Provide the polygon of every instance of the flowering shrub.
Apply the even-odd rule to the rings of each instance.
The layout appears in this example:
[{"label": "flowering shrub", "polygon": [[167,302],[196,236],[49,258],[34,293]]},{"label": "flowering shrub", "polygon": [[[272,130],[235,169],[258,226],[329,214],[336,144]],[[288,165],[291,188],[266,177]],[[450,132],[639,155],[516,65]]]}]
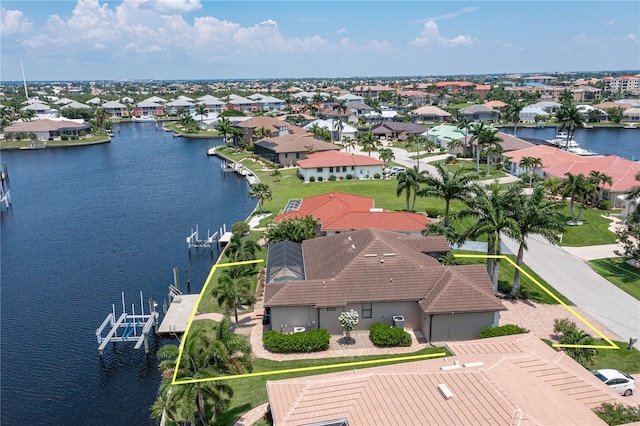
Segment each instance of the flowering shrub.
[{"label": "flowering shrub", "polygon": [[356,327],[359,322],[359,316],[357,312],[353,310],[346,312],[342,312],[338,318],[338,320],[342,327],[347,337],[350,337],[350,332]]}]

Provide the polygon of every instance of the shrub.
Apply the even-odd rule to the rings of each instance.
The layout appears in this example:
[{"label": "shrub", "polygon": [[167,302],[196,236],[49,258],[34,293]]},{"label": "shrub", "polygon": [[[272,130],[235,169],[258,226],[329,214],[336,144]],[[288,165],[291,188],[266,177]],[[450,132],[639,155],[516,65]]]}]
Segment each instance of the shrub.
[{"label": "shrub", "polygon": [[411,335],[400,328],[392,327],[385,323],[381,322],[373,322],[369,328],[369,335],[370,339],[374,345],[384,347],[395,347],[399,346],[406,347],[411,346]]},{"label": "shrub", "polygon": [[250,225],[245,222],[237,222],[232,225],[231,230],[233,234],[241,235],[241,236],[246,234],[250,232]]},{"label": "shrub", "polygon": [[61,136],[61,140],[65,141],[68,140],[69,136],[68,138],[68,135],[64,134],[62,135]]},{"label": "shrub", "polygon": [[322,182],[323,181],[323,177],[321,176],[320,176],[317,178],[318,182]]},{"label": "shrub", "polygon": [[428,216],[429,217],[435,218],[439,216],[441,213],[441,211],[437,208],[431,207],[427,207],[425,210],[425,212]]},{"label": "shrub", "polygon": [[611,208],[611,201],[602,199],[604,200],[600,200],[598,204],[598,209],[603,210],[610,210]]},{"label": "shrub", "polygon": [[263,337],[263,343],[266,349],[274,353],[302,353],[322,351],[329,349],[330,336],[326,329],[320,329],[318,330],[311,330],[299,333],[285,334],[272,330],[265,333]]},{"label": "shrub", "polygon": [[78,136],[76,135],[72,135],[71,138],[71,140],[77,140],[78,138]]},{"label": "shrub", "polygon": [[53,141],[54,139],[51,135],[48,139],[49,141]]},{"label": "shrub", "polygon": [[336,176],[332,174],[332,175],[329,176],[328,180],[331,181],[335,181],[337,180]]},{"label": "shrub", "polygon": [[344,176],[339,176],[338,178],[341,182],[344,178]]},{"label": "shrub", "polygon": [[379,173],[375,173],[374,175],[374,179],[380,179],[380,177],[381,177]]},{"label": "shrub", "polygon": [[245,147],[246,150],[250,152],[253,152],[254,151],[254,147],[253,145],[249,145]]},{"label": "shrub", "polygon": [[527,333],[529,330],[514,324],[506,324],[506,325],[495,327],[488,327],[481,330],[479,334],[479,338],[489,338],[494,337],[511,335],[518,334]]},{"label": "shrub", "polygon": [[350,180],[354,177],[350,174],[347,174],[346,177],[347,180]]},{"label": "shrub", "polygon": [[315,176],[310,176],[309,178],[309,182],[315,182],[316,180]]}]

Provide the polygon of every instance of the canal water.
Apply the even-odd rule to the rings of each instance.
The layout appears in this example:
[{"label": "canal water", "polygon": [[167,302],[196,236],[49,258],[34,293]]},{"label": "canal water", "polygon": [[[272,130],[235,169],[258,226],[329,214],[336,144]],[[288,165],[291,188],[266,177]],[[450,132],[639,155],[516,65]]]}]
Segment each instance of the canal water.
[{"label": "canal water", "polygon": [[148,312],[147,298],[157,299],[160,311],[172,280],[172,268],[179,267],[183,291],[188,268],[193,292],[200,290],[215,259],[206,251],[188,253],[186,238],[197,224],[202,235],[247,218],[256,202],[248,198],[248,182],[234,174],[222,175],[218,158],[206,156],[205,149],[222,141],[176,138],[156,128],[154,123],[121,124],[111,143],[70,149],[1,152],[1,161],[7,164],[13,205],[10,210],[3,210],[0,217],[1,329],[1,424],[104,425],[154,425],[148,414],[160,381],[155,352],[165,341],[153,338],[149,357],[129,344],[109,345],[103,363],[99,359],[95,331],[115,303],[117,313],[121,311],[121,292],[125,291],[127,311],[134,302],[138,314],[142,290]]}]

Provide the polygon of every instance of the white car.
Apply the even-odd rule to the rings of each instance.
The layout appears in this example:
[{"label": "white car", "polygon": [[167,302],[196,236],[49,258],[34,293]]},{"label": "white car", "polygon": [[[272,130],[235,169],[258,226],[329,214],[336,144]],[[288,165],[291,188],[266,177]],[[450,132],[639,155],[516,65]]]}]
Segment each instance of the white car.
[{"label": "white car", "polygon": [[612,369],[602,369],[598,370],[592,371],[593,374],[611,388],[621,395],[626,396],[632,395],[635,389],[635,380],[629,374]]},{"label": "white car", "polygon": [[404,167],[394,166],[395,167],[391,167],[388,172],[390,176],[395,176],[402,172],[406,172],[406,170]]}]

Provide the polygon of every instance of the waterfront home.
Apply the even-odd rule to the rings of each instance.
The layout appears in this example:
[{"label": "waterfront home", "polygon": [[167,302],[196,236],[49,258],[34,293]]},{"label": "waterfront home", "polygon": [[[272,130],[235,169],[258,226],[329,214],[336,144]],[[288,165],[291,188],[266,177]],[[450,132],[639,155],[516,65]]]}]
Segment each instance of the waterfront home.
[{"label": "waterfront home", "polygon": [[168,115],[177,115],[179,110],[183,110],[187,113],[195,112],[196,108],[193,102],[182,98],[178,98],[166,103],[164,107],[165,113]]},{"label": "waterfront home", "polygon": [[315,180],[327,180],[332,176],[338,179],[348,179],[350,175],[353,179],[373,179],[376,175],[381,178],[385,163],[377,158],[364,155],[360,155],[350,154],[334,150],[328,150],[307,155],[305,159],[296,160],[297,165],[301,168],[299,172],[305,182],[307,182],[312,178]]},{"label": "waterfront home", "polygon": [[640,122],[640,107],[633,107],[635,108],[630,108],[625,110],[623,113],[623,121],[628,122]]},{"label": "waterfront home", "polygon": [[38,140],[46,140],[50,138],[55,138],[63,135],[72,136],[79,136],[82,134],[90,134],[92,130],[92,125],[80,119],[63,119],[65,118],[55,119],[50,118],[48,119],[42,119],[29,122],[17,122],[3,129],[6,138],[9,135],[15,136],[18,135],[29,135],[34,134]]},{"label": "waterfront home", "polygon": [[138,103],[134,107],[133,115],[138,117],[145,116],[150,116],[152,117],[164,115],[164,105],[160,103],[154,101],[149,98]]},{"label": "waterfront home", "polygon": [[361,319],[355,330],[367,330],[374,321],[403,327],[411,332],[418,332],[428,341],[453,341],[477,338],[479,331],[486,327],[498,325],[500,311],[507,310],[495,295],[485,265],[467,265],[445,266],[429,254],[447,252],[449,247],[445,237],[421,237],[373,229],[365,229],[306,240],[299,244],[298,256],[284,257],[267,255],[267,277],[279,275],[270,273],[275,266],[276,271],[288,267],[287,262],[296,259],[290,270],[300,270],[299,276],[267,279],[264,291],[264,305],[270,317],[272,329],[282,332],[292,332],[296,326],[308,329],[326,329],[331,335],[341,335],[342,331],[338,318],[341,312],[355,310]]},{"label": "waterfront home", "polygon": [[502,112],[500,113],[504,113],[507,104],[505,102],[498,100],[493,100],[491,101],[485,102],[484,105],[495,110]]},{"label": "waterfront home", "polygon": [[69,109],[80,109],[89,110],[92,108],[89,105],[75,101],[72,102],[67,104],[61,107],[60,106],[60,110]]},{"label": "waterfront home", "polygon": [[272,112],[273,111],[282,111],[286,109],[286,103],[285,101],[272,96],[268,96],[261,94],[257,93],[247,97],[247,98],[257,102],[259,106],[259,110],[264,111]]},{"label": "waterfront home", "polygon": [[542,108],[531,105],[529,106],[523,107],[519,114],[519,118],[521,122],[528,123],[534,123],[538,117],[542,117],[544,121],[549,120],[550,114]]},{"label": "waterfront home", "polygon": [[464,140],[465,136],[465,131],[453,125],[447,124],[441,124],[429,129],[420,135],[424,137],[428,140],[434,142],[443,148],[449,150],[449,144],[451,141]]},{"label": "waterfront home", "polygon": [[514,176],[519,176],[528,171],[520,166],[520,161],[526,157],[539,158],[543,166],[535,168],[533,172],[537,174],[541,177],[545,176],[542,168],[569,164],[577,160],[582,157],[577,155],[556,147],[545,145],[532,145],[532,146],[507,152],[503,154],[503,159],[508,161],[507,171]]},{"label": "waterfront home", "polygon": [[232,110],[239,111],[247,113],[253,113],[258,111],[259,107],[258,103],[250,99],[245,98],[234,94],[228,95],[227,105],[227,109]]},{"label": "waterfront home", "polygon": [[371,129],[371,132],[380,139],[395,139],[401,141],[406,139],[410,135],[418,136],[424,133],[427,129],[426,127],[415,123],[393,122],[386,122],[376,126]]},{"label": "waterfront home", "polygon": [[500,112],[489,107],[485,105],[479,104],[481,105],[471,105],[471,106],[459,109],[458,112],[467,119],[471,121],[475,121],[494,122],[500,118]]},{"label": "waterfront home", "polygon": [[346,123],[342,123],[342,130],[338,133],[338,120],[332,119],[323,120],[317,119],[310,122],[303,127],[306,131],[311,132],[311,130],[315,125],[321,128],[326,129],[331,132],[332,136],[331,139],[334,141],[341,141],[345,137],[349,137],[355,141],[358,129],[351,125]]},{"label": "waterfront home", "polygon": [[450,113],[439,108],[435,106],[423,106],[411,112],[415,115],[417,122],[449,122],[451,117]]},{"label": "waterfront home", "polygon": [[259,139],[255,134],[258,129],[263,128],[267,129],[269,133],[268,137],[276,137],[291,134],[303,135],[307,134],[306,130],[279,119],[266,116],[257,116],[255,117],[251,117],[237,124],[237,127],[243,129],[243,133],[242,137],[244,142],[249,145],[253,144],[257,140]]},{"label": "waterfront home", "polygon": [[28,104],[20,110],[27,111],[32,111],[34,115],[39,116],[46,116],[50,114],[52,110],[51,110],[50,106],[40,102],[36,101]]},{"label": "waterfront home", "polygon": [[210,95],[207,95],[196,98],[197,104],[204,104],[207,108],[209,112],[218,114],[226,110],[226,104],[218,98],[214,96]]},{"label": "waterfront home", "polygon": [[[318,236],[332,235],[352,230],[371,228],[397,232],[421,237],[429,222],[425,214],[400,211],[389,211],[375,207],[373,198],[338,192],[332,192],[300,199],[293,199],[288,202],[283,212],[273,220],[278,223],[285,219],[312,217],[318,221]],[[444,249],[444,253],[432,253],[435,258],[449,251]]]},{"label": "waterfront home", "polygon": [[[592,411],[604,403],[626,404],[626,399],[610,389],[589,371],[562,352],[558,352],[531,333],[460,342],[448,342],[447,346],[454,356],[391,365],[363,368],[355,367],[347,371],[287,379],[267,380],[267,390],[274,426],[300,425],[334,425],[367,426],[375,424],[394,425],[524,425],[607,425]],[[368,335],[357,338],[368,339]]]},{"label": "waterfront home", "polygon": [[117,118],[128,117],[128,110],[127,106],[117,101],[109,101],[105,103],[104,102],[103,107],[110,118]]},{"label": "waterfront home", "polygon": [[254,154],[274,163],[285,165],[292,165],[298,161],[303,159],[311,153],[334,150],[339,151],[341,147],[315,138],[312,134],[306,134],[302,135],[296,134],[286,134],[281,136],[264,138],[258,141],[254,142]]}]

